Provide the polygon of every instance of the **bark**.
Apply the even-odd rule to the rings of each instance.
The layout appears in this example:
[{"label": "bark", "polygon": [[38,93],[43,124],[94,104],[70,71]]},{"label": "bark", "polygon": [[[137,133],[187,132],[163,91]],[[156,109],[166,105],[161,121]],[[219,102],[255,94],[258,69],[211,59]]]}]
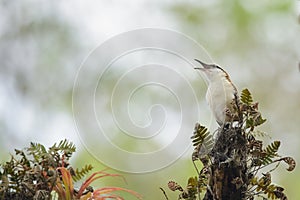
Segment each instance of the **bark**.
[{"label": "bark", "polygon": [[244,135],[243,136],[239,127],[230,128],[226,127],[218,131],[218,138],[210,154],[212,165],[210,165],[209,174],[209,182],[207,190],[205,195],[204,200],[240,200],[245,198],[245,193],[247,189],[248,177],[246,176],[247,168],[247,149],[246,145],[247,141]]}]

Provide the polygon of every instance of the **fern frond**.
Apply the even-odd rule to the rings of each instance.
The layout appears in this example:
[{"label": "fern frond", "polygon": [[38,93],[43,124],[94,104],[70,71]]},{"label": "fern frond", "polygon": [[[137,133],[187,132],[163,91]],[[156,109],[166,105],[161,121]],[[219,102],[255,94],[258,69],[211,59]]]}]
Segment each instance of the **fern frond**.
[{"label": "fern frond", "polygon": [[263,131],[257,130],[253,130],[251,133],[251,134],[254,138],[259,137],[264,138],[262,137],[267,137],[271,139],[271,136],[267,133]]},{"label": "fern frond", "polygon": [[264,123],[265,121],[266,123],[266,119],[263,119],[260,113],[258,115],[254,117],[254,126],[258,126]]},{"label": "fern frond", "polygon": [[25,152],[20,150],[15,149],[16,156],[17,155],[21,156],[21,158],[19,158],[19,165],[20,163],[23,167],[25,166],[30,167],[30,161],[25,154]]},{"label": "fern frond", "polygon": [[282,160],[290,166],[286,169],[289,171],[293,171],[295,169],[296,165],[296,161],[291,157],[284,157]]},{"label": "fern frond", "polygon": [[89,165],[85,165],[84,167],[80,169],[76,169],[75,171],[75,175],[72,175],[72,177],[75,182],[80,180],[81,179],[94,168],[93,167],[90,163]]},{"label": "fern frond", "polygon": [[194,130],[194,134],[191,138],[192,140],[193,146],[197,146],[202,144],[203,143],[205,138],[209,135],[209,132],[208,132],[206,127],[202,126],[198,123],[196,123]]},{"label": "fern frond", "polygon": [[267,146],[264,151],[269,155],[274,157],[277,156],[277,152],[279,148],[281,143],[279,142],[281,141],[274,141],[274,142]]},{"label": "fern frond", "polygon": [[261,154],[261,157],[259,158],[260,162],[259,165],[267,165],[272,163],[273,162],[273,158],[278,156],[277,152],[280,146],[280,141],[275,141],[269,145],[264,149],[263,150]]},{"label": "fern frond", "polygon": [[283,188],[273,184],[271,181],[271,177],[270,173],[266,173],[268,174],[263,174],[263,178],[262,176],[261,178],[255,177],[250,180],[250,184],[254,186],[256,186],[256,190],[258,193],[265,194],[268,198],[269,199],[285,199],[286,195],[283,193],[284,189]]},{"label": "fern frond", "polygon": [[274,192],[276,188],[277,187],[273,184],[268,185],[265,189],[264,187],[263,191],[266,195],[267,194],[268,199],[276,199],[275,193]]},{"label": "fern frond", "polygon": [[47,153],[47,151],[44,145],[43,145],[39,143],[35,143],[31,142],[30,145],[29,149],[28,147],[27,149],[29,153],[33,152],[38,153],[42,153],[40,154]]},{"label": "fern frond", "polygon": [[198,123],[196,123],[193,136],[191,137],[193,145],[194,147],[195,145],[194,151],[192,155],[192,160],[194,161],[200,158],[201,161],[201,158],[199,157],[204,157],[210,152],[213,147],[214,144],[213,139],[209,131],[207,131],[207,128],[203,126],[202,126]]},{"label": "fern frond", "polygon": [[70,156],[71,156],[72,153],[76,151],[76,147],[75,147],[74,143],[70,142],[66,139],[59,141],[59,144],[55,143],[52,147],[49,148],[50,151],[55,151],[55,152],[59,151],[64,152],[65,155]]},{"label": "fern frond", "polygon": [[188,180],[187,188],[187,192],[189,196],[187,196],[191,199],[196,199],[196,195],[198,190],[198,181],[197,177],[190,177]]},{"label": "fern frond", "polygon": [[246,88],[247,89],[243,89],[241,93],[241,102],[249,106],[253,103],[252,95],[251,95],[250,91]]},{"label": "fern frond", "polygon": [[47,150],[46,150],[45,146],[39,143],[35,143],[31,142],[30,145],[31,146],[25,149],[28,151],[28,154],[33,156],[35,160],[35,161],[39,161],[43,156],[43,155],[47,154]]},{"label": "fern frond", "polygon": [[284,157],[279,159],[274,161],[274,162],[278,162],[283,161],[287,164],[288,164],[288,168],[285,170],[289,171],[293,171],[295,169],[296,165],[296,161],[291,157]]},{"label": "fern frond", "polygon": [[176,191],[177,190],[183,192],[184,191],[182,187],[177,183],[174,181],[169,181],[168,184],[168,188],[172,191]]},{"label": "fern frond", "polygon": [[266,122],[266,119],[263,119],[260,112],[254,111],[254,113],[252,113],[249,115],[247,120],[246,121],[246,129],[249,128],[251,128],[253,131],[254,127],[255,127],[260,125]]}]

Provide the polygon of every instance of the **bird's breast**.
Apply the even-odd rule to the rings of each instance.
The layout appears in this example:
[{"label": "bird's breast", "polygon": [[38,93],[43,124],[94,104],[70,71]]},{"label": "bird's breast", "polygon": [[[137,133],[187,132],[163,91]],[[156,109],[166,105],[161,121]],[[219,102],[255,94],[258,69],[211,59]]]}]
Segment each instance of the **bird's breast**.
[{"label": "bird's breast", "polygon": [[216,119],[219,124],[223,123],[225,120],[225,109],[229,107],[231,103],[234,98],[235,88],[230,84],[223,83],[221,84],[210,84],[207,91],[206,98],[207,101]]}]

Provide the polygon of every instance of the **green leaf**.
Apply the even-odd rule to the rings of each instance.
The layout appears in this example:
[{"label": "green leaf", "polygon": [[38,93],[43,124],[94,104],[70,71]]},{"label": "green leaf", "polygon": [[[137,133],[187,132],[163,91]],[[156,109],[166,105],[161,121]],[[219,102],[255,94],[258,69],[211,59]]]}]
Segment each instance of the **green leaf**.
[{"label": "green leaf", "polygon": [[273,158],[278,156],[277,152],[280,146],[280,141],[274,141],[274,142],[270,144],[264,149],[263,150],[261,155],[263,155],[259,158],[260,162],[259,165],[267,165],[273,162]]},{"label": "green leaf", "polygon": [[76,150],[76,149],[75,145],[71,142],[70,143],[67,139],[63,139],[65,140],[60,141],[58,145],[57,144],[56,142],[52,147],[49,148],[50,153],[51,152],[58,152],[58,151],[62,152],[68,157],[70,157]]},{"label": "green leaf", "polygon": [[197,177],[190,177],[188,180],[188,185],[195,187],[197,187]]},{"label": "green leaf", "polygon": [[250,91],[247,89],[243,89],[241,93],[241,102],[249,106],[253,103],[253,101]]},{"label": "green leaf", "polygon": [[277,152],[279,148],[281,143],[279,142],[281,141],[274,141],[274,142],[269,145],[268,145],[264,151],[266,151],[268,154],[273,156],[273,157],[277,155]]},{"label": "green leaf", "polygon": [[202,126],[201,125],[197,123],[195,126],[194,133],[195,134],[191,137],[193,145],[193,146],[197,146],[202,144],[203,143],[205,138],[209,135],[209,132],[208,132],[206,127]]},{"label": "green leaf", "polygon": [[75,181],[79,181],[81,179],[88,173],[93,169],[93,166],[89,164],[90,165],[85,165],[84,167],[80,169],[76,169],[75,171],[75,175],[72,175],[73,180]]}]

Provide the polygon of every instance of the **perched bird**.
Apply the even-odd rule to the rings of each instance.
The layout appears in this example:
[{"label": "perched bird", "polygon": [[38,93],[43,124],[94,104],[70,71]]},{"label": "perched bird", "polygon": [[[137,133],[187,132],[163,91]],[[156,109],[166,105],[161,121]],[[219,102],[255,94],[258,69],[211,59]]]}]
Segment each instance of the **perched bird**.
[{"label": "perched bird", "polygon": [[220,67],[214,64],[206,64],[199,60],[195,59],[198,62],[204,67],[202,68],[194,68],[198,70],[201,70],[204,74],[208,83],[208,87],[206,95],[206,99],[215,118],[218,124],[222,126],[227,122],[233,121],[233,118],[230,116],[233,111],[234,100],[237,98],[237,89],[231,81],[227,72]]}]

